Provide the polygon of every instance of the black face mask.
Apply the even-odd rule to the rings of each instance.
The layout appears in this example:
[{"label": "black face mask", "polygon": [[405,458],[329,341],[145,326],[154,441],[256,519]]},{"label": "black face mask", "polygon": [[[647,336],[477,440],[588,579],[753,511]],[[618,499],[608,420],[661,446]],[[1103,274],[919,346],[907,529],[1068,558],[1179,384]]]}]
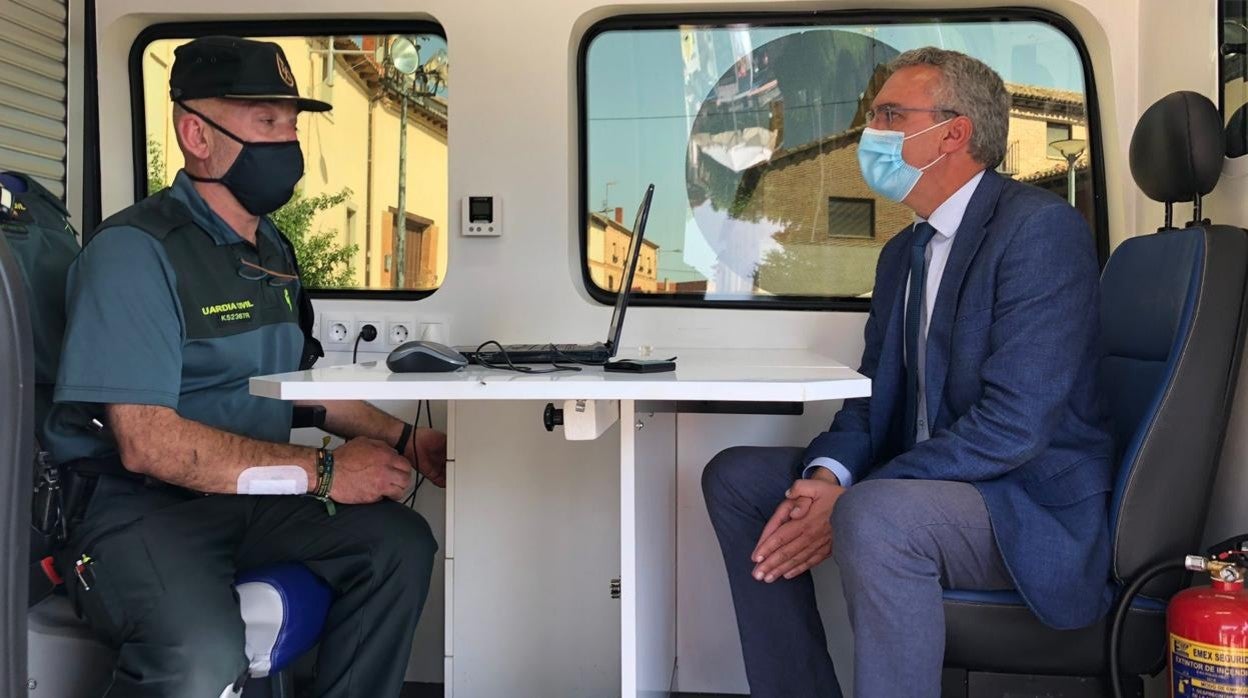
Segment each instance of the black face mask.
[{"label": "black face mask", "polygon": [[295,186],[304,174],[304,159],[298,140],[279,142],[251,142],[245,141],[194,109],[181,104],[185,110],[197,116],[221,133],[241,144],[242,148],[230,168],[220,178],[205,178],[187,174],[191,179],[198,182],[219,183],[225,186],[250,214],[257,216],[267,215],[284,205],[293,195]]}]

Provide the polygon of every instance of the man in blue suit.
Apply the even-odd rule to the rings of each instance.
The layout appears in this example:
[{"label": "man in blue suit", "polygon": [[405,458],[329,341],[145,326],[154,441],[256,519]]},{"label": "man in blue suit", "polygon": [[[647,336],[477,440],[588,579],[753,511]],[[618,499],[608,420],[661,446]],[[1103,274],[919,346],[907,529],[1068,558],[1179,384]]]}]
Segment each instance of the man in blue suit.
[{"label": "man in blue suit", "polygon": [[955,52],[926,47],[902,54],[873,103],[858,151],[864,179],[877,193],[913,208],[917,222],[884,245],[878,263],[860,372],[873,379],[872,397],[847,401],[829,429],[804,449],[737,447],[718,454],[703,472],[703,490],[727,566],[753,698],[840,697],[808,570],[831,555],[837,559],[855,639],[855,694],[860,697],[939,696],[944,642],[943,589],[1017,589],[1041,621],[1060,629],[1093,623],[1108,608],[1110,546],[1107,517],[1112,445],[1098,387],[1098,271],[1091,232],[1077,211],[1052,194],[1003,178],[992,171],[1005,155],[1010,101],[1001,78],[984,63]]}]

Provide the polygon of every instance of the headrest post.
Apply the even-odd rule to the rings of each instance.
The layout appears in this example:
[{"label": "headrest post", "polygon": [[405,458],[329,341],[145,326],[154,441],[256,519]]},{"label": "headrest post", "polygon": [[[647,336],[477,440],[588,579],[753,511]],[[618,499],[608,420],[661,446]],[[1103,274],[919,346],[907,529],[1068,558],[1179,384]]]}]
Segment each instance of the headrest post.
[{"label": "headrest post", "polygon": [[1198,194],[1194,196],[1193,207],[1193,221],[1192,225],[1197,225],[1201,224],[1202,218],[1202,197]]},{"label": "headrest post", "polygon": [[1166,230],[1173,229],[1173,203],[1168,201],[1164,203],[1165,209],[1165,215],[1164,224],[1162,230]]}]

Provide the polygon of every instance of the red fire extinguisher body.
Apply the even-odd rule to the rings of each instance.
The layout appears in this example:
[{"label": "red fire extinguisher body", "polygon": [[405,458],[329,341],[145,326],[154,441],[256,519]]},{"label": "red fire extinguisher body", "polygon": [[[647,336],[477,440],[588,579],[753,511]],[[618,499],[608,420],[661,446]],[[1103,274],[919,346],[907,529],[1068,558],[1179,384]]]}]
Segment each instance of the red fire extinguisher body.
[{"label": "red fire extinguisher body", "polygon": [[1212,587],[1201,587],[1184,590],[1171,599],[1167,613],[1169,669],[1172,698],[1227,698],[1233,696],[1248,698],[1248,596],[1242,581],[1226,582],[1215,579]]}]

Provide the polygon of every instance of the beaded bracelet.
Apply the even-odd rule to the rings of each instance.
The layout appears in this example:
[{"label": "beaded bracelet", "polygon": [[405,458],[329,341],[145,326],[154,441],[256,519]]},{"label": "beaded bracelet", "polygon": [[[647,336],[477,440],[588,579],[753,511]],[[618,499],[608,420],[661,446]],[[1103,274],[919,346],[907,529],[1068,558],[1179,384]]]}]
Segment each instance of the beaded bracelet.
[{"label": "beaded bracelet", "polygon": [[332,486],[334,471],[334,461],[333,452],[325,448],[319,448],[317,452],[317,487],[312,496],[322,501],[326,505],[327,511],[331,516],[337,512],[334,503],[329,497]]}]

